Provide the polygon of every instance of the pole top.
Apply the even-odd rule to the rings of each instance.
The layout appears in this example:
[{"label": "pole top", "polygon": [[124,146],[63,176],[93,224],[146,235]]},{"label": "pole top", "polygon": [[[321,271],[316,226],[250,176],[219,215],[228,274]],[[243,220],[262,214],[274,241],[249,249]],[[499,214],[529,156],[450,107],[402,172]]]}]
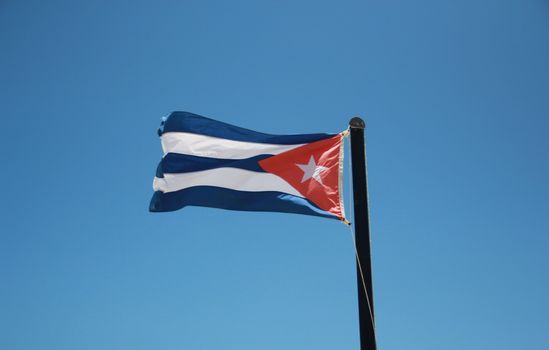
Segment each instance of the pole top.
[{"label": "pole top", "polygon": [[363,129],[365,128],[365,124],[364,120],[359,117],[353,117],[349,122],[350,129],[351,128],[359,129]]}]

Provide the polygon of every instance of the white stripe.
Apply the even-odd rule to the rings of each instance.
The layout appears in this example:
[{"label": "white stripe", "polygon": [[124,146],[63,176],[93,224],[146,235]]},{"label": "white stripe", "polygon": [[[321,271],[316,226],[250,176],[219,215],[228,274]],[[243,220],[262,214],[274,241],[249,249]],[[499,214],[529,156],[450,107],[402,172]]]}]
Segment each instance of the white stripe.
[{"label": "white stripe", "polygon": [[172,192],[195,186],[212,186],[244,191],[256,192],[267,191],[274,191],[286,193],[297,196],[304,197],[297,190],[281,178],[270,173],[262,173],[233,168],[217,168],[215,169],[185,173],[164,174],[164,178],[154,178],[153,187],[155,191]]},{"label": "white stripe", "polygon": [[237,141],[196,134],[183,132],[168,132],[161,136],[162,147],[165,154],[170,153],[178,153],[212,158],[233,159],[243,159],[262,154],[270,154],[275,155],[301,146],[304,144],[285,145],[271,144]]}]

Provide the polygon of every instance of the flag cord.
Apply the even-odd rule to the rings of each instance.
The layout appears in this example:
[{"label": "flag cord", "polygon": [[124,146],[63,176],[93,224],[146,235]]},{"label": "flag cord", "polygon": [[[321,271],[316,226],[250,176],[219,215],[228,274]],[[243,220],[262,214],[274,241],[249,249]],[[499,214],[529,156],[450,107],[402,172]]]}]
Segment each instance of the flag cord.
[{"label": "flag cord", "polygon": [[[370,317],[374,330],[373,334],[374,338],[374,343],[376,343],[376,349],[377,347],[377,342],[375,328],[375,323],[372,311],[371,303],[368,295],[362,268],[356,245],[356,239],[353,231],[352,224],[354,221],[354,211],[350,211],[351,220],[351,224],[348,226],[350,231],[351,236],[356,259],[358,263],[358,268],[361,279],[362,288],[363,288],[367,303]],[[350,188],[350,193],[353,193],[353,185],[351,175],[351,157],[347,157],[348,161],[348,181]],[[348,208],[350,208],[350,194],[347,199],[349,206],[348,204]],[[350,148],[350,141],[348,141],[349,150]]]}]

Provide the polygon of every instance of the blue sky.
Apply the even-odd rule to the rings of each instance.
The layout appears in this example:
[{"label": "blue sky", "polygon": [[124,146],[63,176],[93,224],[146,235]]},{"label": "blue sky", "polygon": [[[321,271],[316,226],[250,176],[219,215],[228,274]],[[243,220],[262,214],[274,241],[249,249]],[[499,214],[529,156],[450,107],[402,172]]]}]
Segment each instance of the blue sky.
[{"label": "blue sky", "polygon": [[191,208],[168,214],[148,214],[152,180],[161,151],[156,132],[161,117],[174,110],[185,110],[263,132],[278,133],[339,132],[354,114],[366,119],[377,328],[379,349],[547,349],[549,345],[549,234],[549,166],[547,161],[549,117],[549,4],[548,0],[416,1],[96,1],[4,1],[0,4],[0,89],[2,182],[4,186],[0,227],[0,349],[40,349],[357,349],[359,344],[353,247],[349,230],[337,222],[304,216]]}]

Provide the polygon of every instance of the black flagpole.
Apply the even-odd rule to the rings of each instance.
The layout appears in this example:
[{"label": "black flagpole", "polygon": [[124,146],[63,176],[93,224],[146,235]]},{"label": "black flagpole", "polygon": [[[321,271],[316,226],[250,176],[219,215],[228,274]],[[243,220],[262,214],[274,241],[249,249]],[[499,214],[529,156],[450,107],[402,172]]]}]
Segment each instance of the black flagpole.
[{"label": "black flagpole", "polygon": [[353,117],[349,123],[350,128],[351,146],[352,178],[353,184],[354,218],[354,223],[356,251],[358,292],[359,322],[361,350],[376,350],[375,326],[373,302],[371,259],[369,215],[367,187],[367,180],[364,133],[365,125],[364,121],[358,117]]}]

